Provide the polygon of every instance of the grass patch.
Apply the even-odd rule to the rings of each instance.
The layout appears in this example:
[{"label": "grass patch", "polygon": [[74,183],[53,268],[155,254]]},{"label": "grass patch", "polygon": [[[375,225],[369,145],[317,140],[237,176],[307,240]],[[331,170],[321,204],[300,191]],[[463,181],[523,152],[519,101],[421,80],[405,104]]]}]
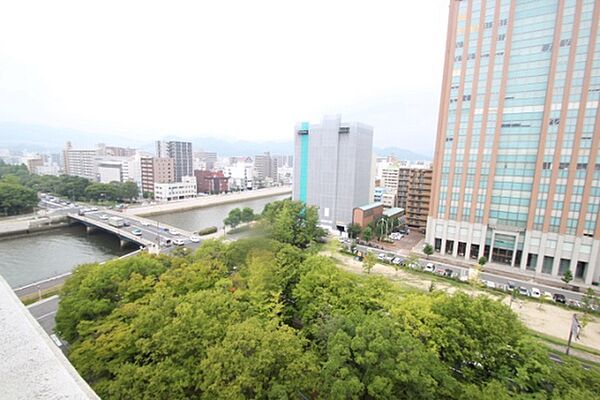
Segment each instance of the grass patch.
[{"label": "grass patch", "polygon": [[56,286],[48,289],[44,291],[42,291],[41,298],[39,297],[38,293],[32,294],[21,298],[22,303],[26,306],[37,302],[40,300],[43,299],[59,294],[62,288],[62,284],[61,286]]},{"label": "grass patch", "polygon": [[[546,342],[554,344],[563,346],[567,346],[567,340],[562,339],[534,331],[534,330],[529,329],[529,333],[536,338]],[[572,341],[571,348],[584,352],[598,356],[600,356],[600,350],[581,345]]]}]

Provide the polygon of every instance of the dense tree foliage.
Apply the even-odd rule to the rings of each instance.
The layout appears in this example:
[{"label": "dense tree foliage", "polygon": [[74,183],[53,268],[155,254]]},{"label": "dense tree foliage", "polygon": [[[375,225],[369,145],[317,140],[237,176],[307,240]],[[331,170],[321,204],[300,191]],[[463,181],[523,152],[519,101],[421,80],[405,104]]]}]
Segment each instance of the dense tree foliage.
[{"label": "dense tree foliage", "polygon": [[26,188],[18,184],[6,182],[7,181],[0,181],[0,214],[9,215],[20,214],[24,212],[31,211],[38,201],[37,194],[32,190]]},{"label": "dense tree foliage", "polygon": [[287,200],[278,201],[267,204],[264,209],[262,215],[266,227],[271,237],[280,242],[290,244],[299,248],[306,248],[315,243],[322,240],[325,235],[325,231],[318,226],[319,222],[319,218],[317,208],[313,206],[307,206],[304,202]]},{"label": "dense tree foliage", "polygon": [[[254,238],[228,243],[208,240],[192,254],[181,252],[168,256],[143,255],[100,265],[81,265],[65,285],[57,317],[57,331],[71,343],[69,358],[103,398],[226,399],[252,398],[397,399],[524,399],[593,398],[600,395],[600,373],[595,369],[585,370],[571,359],[562,365],[553,364],[544,348],[532,340],[514,313],[501,303],[483,297],[405,292],[382,278],[362,277],[343,272],[329,259],[312,254],[311,245],[324,234],[318,227],[317,209],[287,200],[267,205],[262,216],[271,238]],[[244,209],[229,215],[242,222]]]},{"label": "dense tree foliage", "polygon": [[[69,359],[102,398],[153,399],[299,399],[560,399],[590,399],[600,397],[600,372],[596,369],[584,370],[577,362],[569,360],[561,366],[551,361],[543,347],[532,340],[514,313],[501,303],[484,297],[407,292],[382,278],[354,275],[338,269],[332,260],[273,239],[253,238],[233,242],[207,241],[192,254],[171,256],[142,255],[106,263],[79,266],[65,285],[57,315],[57,332],[71,343]],[[283,213],[290,202],[276,205]]]}]

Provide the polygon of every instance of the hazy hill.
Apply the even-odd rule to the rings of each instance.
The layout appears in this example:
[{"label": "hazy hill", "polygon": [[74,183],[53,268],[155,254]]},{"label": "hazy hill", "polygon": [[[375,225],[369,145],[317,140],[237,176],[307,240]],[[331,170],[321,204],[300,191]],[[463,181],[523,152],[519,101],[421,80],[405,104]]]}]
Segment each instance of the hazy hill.
[{"label": "hazy hill", "polygon": [[[73,129],[24,124],[9,122],[0,122],[0,148],[8,148],[15,151],[46,152],[57,152],[62,150],[66,141],[71,141],[75,147],[81,148],[92,147],[99,143],[110,145],[128,147],[134,147],[154,153],[154,141],[140,140],[123,135],[111,133],[102,134],[86,132]],[[251,156],[268,151],[274,154],[293,154],[293,140],[279,142],[275,141],[264,141],[232,140],[210,137],[196,137],[191,140],[195,150],[215,151],[222,156],[251,155]],[[430,156],[422,155],[406,149],[396,147],[376,148],[375,153],[380,156],[385,156],[393,154],[398,158],[412,161],[431,160]],[[168,140],[189,140],[191,139],[173,135],[167,135],[162,138]]]}]

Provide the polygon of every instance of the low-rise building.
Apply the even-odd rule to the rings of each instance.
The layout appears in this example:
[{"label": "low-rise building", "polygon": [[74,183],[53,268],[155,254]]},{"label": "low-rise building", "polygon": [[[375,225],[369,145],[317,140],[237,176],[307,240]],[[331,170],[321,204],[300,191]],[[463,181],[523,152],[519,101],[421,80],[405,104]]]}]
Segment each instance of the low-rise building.
[{"label": "low-rise building", "polygon": [[196,178],[192,176],[183,176],[181,182],[161,183],[154,183],[154,196],[155,200],[160,201],[182,200],[196,197],[197,193]]},{"label": "low-rise building", "polygon": [[229,178],[224,175],[223,171],[195,170],[194,175],[196,179],[197,193],[217,194],[227,192],[229,191],[228,184]]},{"label": "low-rise building", "polygon": [[362,228],[364,228],[374,221],[378,219],[383,216],[384,208],[382,203],[372,203],[370,204],[354,208],[353,213],[353,223],[358,225]]}]

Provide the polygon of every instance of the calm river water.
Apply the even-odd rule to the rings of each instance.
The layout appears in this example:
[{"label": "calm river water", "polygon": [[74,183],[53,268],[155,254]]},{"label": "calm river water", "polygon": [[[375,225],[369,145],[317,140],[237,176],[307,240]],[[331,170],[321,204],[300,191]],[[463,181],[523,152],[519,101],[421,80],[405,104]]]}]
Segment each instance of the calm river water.
[{"label": "calm river water", "polygon": [[[99,262],[118,257],[134,250],[134,246],[121,249],[118,238],[110,234],[98,231],[88,234],[83,226],[76,225],[71,227],[57,229],[28,236],[11,239],[0,240],[0,273],[13,288],[22,286],[71,271],[76,266],[84,263]],[[150,218],[190,231],[196,231],[206,227],[213,226],[222,227],[222,222],[231,209],[238,207],[251,207],[257,212],[261,212],[267,203],[289,197],[289,195],[281,195],[252,200],[241,203],[233,203],[194,210],[153,216]]]}]

